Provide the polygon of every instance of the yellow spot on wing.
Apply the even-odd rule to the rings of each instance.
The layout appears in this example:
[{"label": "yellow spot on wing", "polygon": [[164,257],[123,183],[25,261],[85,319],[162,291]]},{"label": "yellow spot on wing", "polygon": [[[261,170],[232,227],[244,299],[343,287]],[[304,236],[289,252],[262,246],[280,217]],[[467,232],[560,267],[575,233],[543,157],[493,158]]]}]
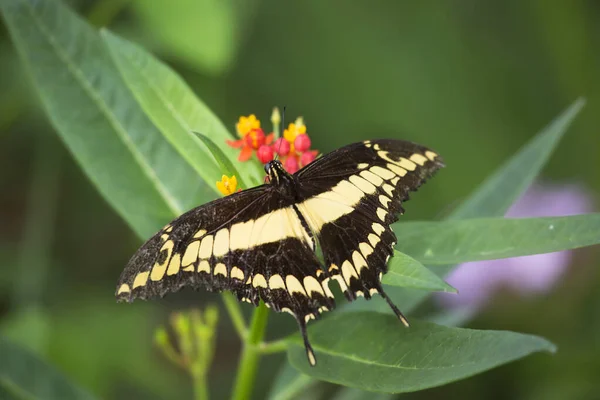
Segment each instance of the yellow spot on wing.
[{"label": "yellow spot on wing", "polygon": [[382,178],[386,180],[392,179],[395,175],[393,172],[387,169],[378,166],[374,166],[370,168],[370,171],[374,173]]},{"label": "yellow spot on wing", "polygon": [[357,167],[359,169],[364,169],[368,167],[370,165],[367,163],[359,163]]},{"label": "yellow spot on wing", "polygon": [[374,247],[379,243],[381,239],[376,235],[372,233],[371,232],[368,236],[369,243],[370,243],[372,247]]},{"label": "yellow spot on wing", "polygon": [[208,232],[204,229],[201,229],[195,233],[193,237],[194,238],[199,238],[205,235]]},{"label": "yellow spot on wing", "polygon": [[429,160],[433,161],[438,155],[434,152],[430,151],[427,151],[426,150],[425,155]]},{"label": "yellow spot on wing", "polygon": [[129,285],[127,284],[122,284],[119,288],[117,293],[118,295],[124,293],[129,293],[131,291]]},{"label": "yellow spot on wing", "polygon": [[393,192],[395,189],[394,187],[388,184],[385,184],[382,186],[385,192],[391,197],[393,196]]},{"label": "yellow spot on wing", "polygon": [[370,245],[365,242],[361,242],[359,245],[359,249],[365,259],[371,254],[372,254],[374,250],[373,249]]},{"label": "yellow spot on wing", "polygon": [[404,168],[409,171],[414,171],[416,168],[416,164],[409,160],[401,157],[398,163],[397,161],[397,163],[400,167]]},{"label": "yellow spot on wing", "polygon": [[332,278],[337,281],[338,285],[339,285],[341,290],[345,292],[346,291],[348,290],[348,287],[345,282],[342,276],[340,275],[336,275],[332,276]]},{"label": "yellow spot on wing", "polygon": [[281,276],[279,275],[274,275],[270,277],[269,282],[269,288],[272,289],[285,289],[285,285],[283,280]]},{"label": "yellow spot on wing", "polygon": [[242,270],[236,266],[234,266],[231,271],[230,273],[232,278],[244,281],[244,274]]},{"label": "yellow spot on wing", "polygon": [[367,180],[368,181],[372,184],[376,186],[381,186],[383,183],[383,179],[379,176],[369,171],[365,170],[360,172],[360,176]]},{"label": "yellow spot on wing", "polygon": [[378,208],[376,212],[378,217],[383,221],[385,222],[386,216],[387,216],[387,212],[386,210],[382,208]]},{"label": "yellow spot on wing", "polygon": [[356,175],[352,175],[349,179],[350,182],[356,186],[362,191],[368,194],[372,194],[376,192],[376,187],[372,184],[366,180]]},{"label": "yellow spot on wing", "polygon": [[134,280],[133,285],[133,289],[147,285],[146,284],[148,279],[149,273],[147,270],[146,272],[142,272],[137,274]]},{"label": "yellow spot on wing", "polygon": [[289,274],[286,278],[286,283],[287,289],[290,294],[292,294],[295,292],[305,295],[306,295],[306,292],[305,292],[303,287],[299,280],[294,276]]},{"label": "yellow spot on wing", "polygon": [[215,234],[214,238],[214,242],[213,255],[217,257],[221,257],[229,252],[229,230],[226,228],[220,230]]},{"label": "yellow spot on wing", "polygon": [[195,270],[195,265],[193,264],[190,265],[182,269],[183,271],[188,272],[194,272]]},{"label": "yellow spot on wing", "polygon": [[250,220],[248,221],[234,224],[231,226],[230,239],[230,246],[231,250],[244,249],[248,249],[253,230],[254,224],[254,220]]},{"label": "yellow spot on wing", "polygon": [[421,166],[422,166],[428,161],[427,157],[424,156],[418,153],[414,153],[414,154],[410,156],[410,160]]},{"label": "yellow spot on wing", "polygon": [[205,236],[200,245],[198,256],[201,259],[207,259],[212,255],[213,241],[213,236],[211,235],[207,235],[209,236]]},{"label": "yellow spot on wing", "polygon": [[312,292],[316,292],[322,295],[324,295],[324,293],[320,283],[319,283],[317,279],[311,276],[306,276],[303,281],[306,291],[311,297]]},{"label": "yellow spot on wing", "polygon": [[213,273],[214,276],[218,275],[222,275],[226,277],[227,277],[227,270],[226,265],[222,263],[218,263],[215,267]]},{"label": "yellow spot on wing", "polygon": [[372,226],[373,231],[378,235],[380,235],[385,231],[385,227],[378,223],[373,223]]},{"label": "yellow spot on wing", "polygon": [[355,269],[358,271],[359,275],[362,269],[363,268],[368,268],[368,265],[365,259],[360,253],[359,251],[354,251],[352,255],[352,259]]},{"label": "yellow spot on wing", "polygon": [[387,165],[389,169],[395,173],[396,174],[402,177],[406,175],[408,171],[407,170],[396,165],[391,163]]},{"label": "yellow spot on wing", "polygon": [[347,260],[345,260],[342,264],[341,268],[341,272],[345,282],[349,285],[350,283],[350,279],[353,277],[358,278],[358,276],[351,262]]},{"label": "yellow spot on wing", "polygon": [[197,260],[199,248],[200,246],[200,242],[201,241],[197,240],[188,245],[184,254],[182,261],[182,266],[186,266],[191,264],[195,262]]},{"label": "yellow spot on wing", "polygon": [[384,195],[380,195],[379,198],[380,203],[387,209],[389,204],[391,201],[392,200],[388,197]]},{"label": "yellow spot on wing", "polygon": [[198,272],[203,272],[210,273],[210,265],[208,261],[206,260],[202,260],[199,264],[198,268]]},{"label": "yellow spot on wing", "polygon": [[181,258],[180,254],[175,254],[171,259],[167,271],[167,275],[173,275],[179,272],[179,271],[181,264]]},{"label": "yellow spot on wing", "polygon": [[327,296],[327,297],[332,298],[334,298],[334,296],[329,287],[329,278],[327,278],[323,280],[322,285],[323,289],[324,289]]},{"label": "yellow spot on wing", "polygon": [[260,287],[267,288],[267,283],[264,276],[261,274],[255,274],[252,281],[252,285],[255,287]]}]

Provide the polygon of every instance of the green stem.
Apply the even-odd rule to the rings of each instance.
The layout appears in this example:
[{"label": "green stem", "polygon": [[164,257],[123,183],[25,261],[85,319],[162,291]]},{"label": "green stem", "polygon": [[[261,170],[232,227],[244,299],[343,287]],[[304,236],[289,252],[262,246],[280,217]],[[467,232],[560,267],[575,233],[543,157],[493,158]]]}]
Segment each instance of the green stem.
[{"label": "green stem", "polygon": [[264,342],[259,345],[259,348],[262,354],[272,354],[274,353],[286,351],[288,347],[288,341],[284,339],[274,341],[270,342]]},{"label": "green stem", "polygon": [[194,400],[209,400],[208,387],[205,377],[204,373],[200,374],[193,374],[192,376],[194,391]]},{"label": "green stem", "polygon": [[266,329],[268,317],[268,308],[261,302],[255,311],[254,311],[249,333],[244,343],[238,367],[238,370],[233,392],[232,399],[237,400],[246,400],[251,398],[253,388],[261,353],[258,345],[261,343]]},{"label": "green stem", "polygon": [[222,299],[228,312],[233,324],[235,329],[239,336],[242,341],[245,341],[248,333],[248,329],[246,326],[246,324],[238,302],[232,293],[228,292],[224,292],[222,295]]}]

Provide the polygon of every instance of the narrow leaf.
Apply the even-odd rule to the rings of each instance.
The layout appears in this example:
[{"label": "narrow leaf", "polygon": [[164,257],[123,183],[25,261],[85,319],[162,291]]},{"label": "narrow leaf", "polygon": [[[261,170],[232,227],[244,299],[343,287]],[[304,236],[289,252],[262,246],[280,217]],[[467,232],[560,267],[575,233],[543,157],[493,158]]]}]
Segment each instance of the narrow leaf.
[{"label": "narrow leaf", "polygon": [[2,11],[10,33],[22,59],[34,80],[49,118],[61,137],[85,172],[107,200],[141,237],[147,237],[175,215],[209,199],[205,192],[206,188],[193,170],[161,134],[147,117],[127,88],[98,34],[84,21],[59,2],[49,1],[20,0],[2,2]]},{"label": "narrow leaf", "polygon": [[[221,177],[222,171],[218,171],[211,152],[192,132],[198,132],[211,139],[230,161],[237,162],[239,151],[228,146],[225,140],[231,140],[232,136],[224,125],[204,103],[199,99],[185,82],[168,66],[140,47],[103,29],[102,36],[132,92],[148,115],[169,141],[211,187],[216,189],[213,183]],[[262,183],[263,171],[257,160],[253,160],[244,163],[244,168],[239,171],[242,175],[236,175],[247,183]]]},{"label": "narrow leaf", "polygon": [[555,346],[546,340],[535,336],[503,331],[483,331],[446,327],[424,322],[412,321],[411,328],[404,328],[394,316],[377,313],[362,312],[349,314],[337,314],[309,328],[309,337],[319,360],[314,368],[308,364],[301,338],[295,334],[288,351],[288,357],[293,366],[302,372],[315,378],[365,390],[390,393],[411,392],[441,385],[465,378],[539,351],[555,352]]},{"label": "narrow leaf", "polygon": [[208,137],[200,133],[194,132],[197,136],[206,146],[212,154],[218,165],[222,173],[228,175],[229,177],[236,176],[239,184],[242,188],[246,189],[247,187],[244,182],[239,173],[232,162],[228,159],[219,147],[214,144]]},{"label": "narrow leaf", "polygon": [[545,253],[577,248],[600,243],[600,213],[558,217],[529,218],[515,219],[491,218],[434,222],[415,222],[407,223],[407,230],[413,233],[404,237],[401,246],[404,251],[425,264],[445,264],[494,259]]},{"label": "narrow leaf", "polygon": [[384,276],[382,282],[388,285],[413,288],[431,291],[451,292],[456,293],[456,290],[428,269],[418,261],[411,257],[398,251],[394,251],[394,255],[391,259],[388,266],[389,270]]},{"label": "narrow leaf", "polygon": [[489,177],[450,215],[448,219],[461,219],[482,217],[503,216],[509,208],[525,191],[539,174],[553,152],[562,137],[585,104],[584,98],[579,98],[548,125]]},{"label": "narrow leaf", "polygon": [[56,370],[32,354],[11,343],[0,336],[0,391],[0,397],[6,398],[2,395],[6,395],[10,398],[27,400],[38,399],[51,399],[76,400],[93,399],[93,396],[69,381]]}]

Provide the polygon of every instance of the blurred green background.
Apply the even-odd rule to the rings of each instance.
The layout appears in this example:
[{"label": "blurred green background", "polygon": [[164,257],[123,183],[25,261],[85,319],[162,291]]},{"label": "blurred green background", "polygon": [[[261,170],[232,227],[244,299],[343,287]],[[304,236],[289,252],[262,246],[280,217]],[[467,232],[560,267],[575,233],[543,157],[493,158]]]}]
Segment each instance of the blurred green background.
[{"label": "blurred green background", "polygon": [[[549,2],[545,1],[378,1],[366,2],[328,1],[280,2],[273,0],[181,0],[173,2],[154,0],[76,0],[67,3],[96,26],[103,26],[144,46],[171,65],[232,130],[239,116],[256,113],[266,126],[273,105],[287,105],[289,121],[303,114],[315,148],[325,152],[354,141],[379,137],[404,138],[422,143],[442,153],[448,166],[406,205],[408,219],[433,219],[445,214],[502,162],[579,96],[586,96],[587,104],[544,171],[543,180],[559,184],[577,183],[585,187],[596,204],[600,186],[600,97],[600,3],[590,1]],[[153,329],[166,322],[170,311],[219,302],[218,295],[185,291],[160,301],[130,305],[116,304],[113,295],[117,277],[140,242],[102,198],[75,163],[48,122],[3,25],[0,29],[0,260],[0,331],[55,365],[76,382],[104,398],[191,398],[191,388],[186,377],[159,354],[152,344]],[[576,252],[573,265],[551,293],[531,298],[505,290],[468,325],[479,328],[515,330],[545,336],[560,347],[556,356],[537,355],[456,384],[401,397],[424,399],[455,396],[466,398],[589,399],[600,398],[600,295],[599,252],[597,247]],[[211,389],[218,399],[228,394],[236,366],[239,343],[223,312],[215,364],[211,374]],[[274,355],[263,360],[256,398],[264,397],[284,357]],[[295,330],[295,323],[288,316],[272,315],[268,334],[274,338]]]}]

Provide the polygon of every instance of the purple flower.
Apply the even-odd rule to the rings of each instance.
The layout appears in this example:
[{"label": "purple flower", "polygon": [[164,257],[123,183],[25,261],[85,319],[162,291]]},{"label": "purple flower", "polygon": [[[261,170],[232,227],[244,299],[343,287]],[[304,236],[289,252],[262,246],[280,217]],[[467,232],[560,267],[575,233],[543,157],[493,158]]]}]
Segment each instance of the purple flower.
[{"label": "purple flower", "polygon": [[[572,251],[558,252],[503,259],[465,263],[460,265],[447,277],[447,281],[459,291],[459,295],[439,294],[435,298],[445,307],[462,307],[476,309],[483,307],[499,287],[507,287],[526,295],[546,292],[551,289],[567,268],[572,258]],[[538,183],[531,186],[527,191],[509,210],[505,216],[515,218],[553,216],[562,216],[592,212],[592,201],[588,192],[582,186],[574,184],[561,185],[557,184]]]}]

